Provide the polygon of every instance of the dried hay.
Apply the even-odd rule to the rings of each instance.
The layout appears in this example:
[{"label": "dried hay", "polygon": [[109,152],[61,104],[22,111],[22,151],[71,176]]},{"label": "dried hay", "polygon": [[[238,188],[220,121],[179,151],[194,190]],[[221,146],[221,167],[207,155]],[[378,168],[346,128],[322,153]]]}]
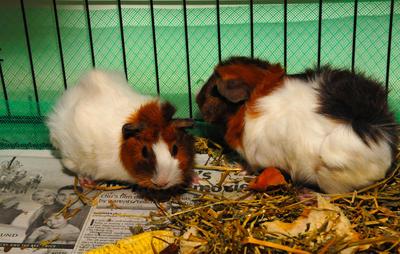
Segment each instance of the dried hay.
[{"label": "dried hay", "polygon": [[[390,176],[375,184],[355,192],[331,195],[314,193],[305,198],[302,192],[290,183],[273,187],[264,192],[257,192],[250,190],[243,190],[234,198],[191,189],[187,190],[196,196],[194,203],[189,204],[182,201],[179,196],[171,198],[168,202],[171,206],[178,207],[178,211],[174,212],[169,211],[161,204],[157,204],[159,208],[159,213],[150,215],[149,220],[155,230],[171,230],[175,232],[177,241],[162,253],[178,253],[175,245],[179,245],[180,253],[343,253],[400,253],[400,163],[398,163]],[[237,164],[233,164],[227,159],[221,146],[203,138],[197,138],[196,145],[198,153],[208,154],[209,159],[205,165],[196,165],[197,169],[222,171],[221,178],[217,184],[222,185],[229,174],[237,174],[240,169]],[[81,200],[90,203],[94,200],[86,200],[85,196],[80,196]]]},{"label": "dried hay", "polygon": [[[159,216],[157,219],[162,228],[181,229],[181,238],[196,243],[195,247],[185,249],[182,253],[331,253],[352,253],[356,252],[375,253],[400,253],[400,164],[398,164],[391,175],[382,181],[355,192],[335,195],[319,194],[312,195],[308,198],[302,199],[299,189],[290,184],[278,186],[262,193],[246,190],[234,199],[200,192],[195,204],[185,204],[176,199],[169,201],[181,206],[181,210],[175,213],[169,213],[163,210],[165,222],[161,223]],[[198,151],[209,154],[211,166],[202,166],[203,169],[225,170],[229,173],[237,171],[237,166],[231,168],[224,159],[222,147],[200,137],[196,144]],[[209,147],[210,142],[215,149]]]}]

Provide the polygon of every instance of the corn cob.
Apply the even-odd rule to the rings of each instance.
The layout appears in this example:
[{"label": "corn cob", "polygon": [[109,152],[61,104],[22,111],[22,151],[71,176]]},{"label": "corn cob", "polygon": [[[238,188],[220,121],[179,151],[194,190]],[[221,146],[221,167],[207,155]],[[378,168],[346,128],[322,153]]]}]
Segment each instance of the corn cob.
[{"label": "corn cob", "polygon": [[[152,231],[146,232],[136,235],[125,238],[118,241],[114,244],[107,244],[101,247],[86,252],[86,254],[112,254],[116,253],[121,254],[151,254],[158,253],[167,247],[169,244],[174,242],[174,236],[172,231],[162,230]],[[161,238],[162,240],[158,239]]]}]

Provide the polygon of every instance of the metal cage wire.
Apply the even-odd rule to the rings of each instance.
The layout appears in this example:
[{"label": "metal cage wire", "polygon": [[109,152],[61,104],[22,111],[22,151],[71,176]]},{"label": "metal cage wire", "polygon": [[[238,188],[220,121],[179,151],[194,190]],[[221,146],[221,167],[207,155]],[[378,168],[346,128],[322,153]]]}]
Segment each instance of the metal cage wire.
[{"label": "metal cage wire", "polygon": [[[162,84],[160,79],[159,42],[161,34],[157,33],[157,13],[154,5],[168,5],[172,4],[181,6],[183,23],[182,30],[184,45],[184,68],[186,72],[186,105],[178,105],[187,109],[187,117],[195,118],[193,106],[192,68],[188,19],[188,5],[204,4],[204,1],[191,1],[187,0],[177,1],[157,2],[153,0],[145,1],[94,1],[84,0],[75,2],[82,5],[86,21],[86,32],[88,36],[91,67],[97,67],[95,47],[96,42],[93,35],[91,7],[98,5],[109,5],[117,8],[117,24],[115,31],[120,37],[120,46],[122,57],[122,68],[127,80],[130,80],[129,71],[130,67],[127,58],[127,39],[125,34],[126,24],[124,24],[124,10],[131,5],[141,4],[147,6],[148,15],[150,20],[151,41],[153,52],[154,76],[154,84],[157,95],[164,96],[161,90]],[[289,32],[288,28],[289,20],[288,16],[290,4],[305,1],[291,1],[287,0],[275,1],[250,0],[246,1],[224,1],[216,0],[205,4],[215,6],[215,22],[217,37],[215,44],[217,48],[216,63],[222,60],[224,45],[222,41],[222,35],[221,8],[228,4],[233,5],[248,6],[248,23],[250,47],[248,56],[255,57],[255,40],[257,35],[255,31],[255,6],[265,4],[279,4],[283,10],[282,34],[283,56],[282,62],[285,68],[289,67],[288,58],[288,46]],[[20,0],[19,5],[22,21],[26,48],[29,61],[29,69],[36,108],[36,114],[27,115],[13,114],[10,104],[9,87],[2,67],[7,59],[6,57],[0,61],[0,75],[6,112],[0,118],[1,124],[43,123],[45,115],[41,107],[41,99],[38,86],[36,67],[32,50],[31,37],[32,33],[27,15],[25,0]],[[68,89],[68,72],[66,68],[63,36],[59,19],[59,6],[68,4],[67,1],[50,0],[53,14],[62,79],[63,89]],[[387,1],[389,5],[386,64],[385,77],[383,83],[389,90],[390,76],[394,13],[395,1],[391,0]],[[359,0],[353,0],[352,30],[351,59],[351,70],[355,72],[356,66],[357,36],[360,31],[358,30]],[[327,1],[319,0],[311,2],[318,5],[316,64],[319,69],[321,65],[322,52],[323,14],[324,7]],[[208,66],[211,71],[213,66]]]}]

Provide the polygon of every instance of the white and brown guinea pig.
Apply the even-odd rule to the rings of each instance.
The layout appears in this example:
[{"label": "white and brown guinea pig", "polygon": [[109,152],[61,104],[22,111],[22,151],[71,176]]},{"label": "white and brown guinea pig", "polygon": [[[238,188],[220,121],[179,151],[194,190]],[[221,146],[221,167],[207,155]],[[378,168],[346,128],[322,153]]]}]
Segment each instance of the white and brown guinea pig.
[{"label": "white and brown guinea pig", "polygon": [[225,126],[225,139],[228,145],[240,153],[253,168],[268,167],[277,167],[287,172],[295,182],[311,185],[316,185],[326,193],[337,193],[351,191],[370,184],[385,177],[394,160],[398,140],[397,125],[386,101],[387,93],[381,84],[360,74],[354,74],[349,71],[332,69],[326,66],[317,71],[311,70],[299,75],[286,75],[280,64],[271,64],[265,61],[240,57],[233,57],[219,64],[198,94],[196,99],[203,117],[208,122]]},{"label": "white and brown guinea pig", "polygon": [[92,70],[82,77],[78,84],[65,92],[46,121],[50,131],[50,139],[52,143],[61,153],[63,166],[76,173],[81,177],[87,177],[93,180],[114,180],[135,183],[142,187],[156,189],[165,189],[187,184],[192,180],[194,157],[194,144],[193,137],[186,133],[184,129],[193,125],[193,121],[186,119],[172,119],[176,110],[169,102],[162,102],[157,98],[143,95],[134,91],[120,74],[96,70]]}]

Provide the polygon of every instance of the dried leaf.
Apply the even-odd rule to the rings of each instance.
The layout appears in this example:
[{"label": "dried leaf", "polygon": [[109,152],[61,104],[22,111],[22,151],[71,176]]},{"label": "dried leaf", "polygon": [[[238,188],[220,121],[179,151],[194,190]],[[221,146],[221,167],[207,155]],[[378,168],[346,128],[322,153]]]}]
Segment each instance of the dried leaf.
[{"label": "dried leaf", "polygon": [[[334,238],[342,239],[346,241],[355,241],[359,239],[358,234],[354,231],[348,218],[343,213],[340,208],[328,202],[326,199],[319,195],[317,195],[318,203],[318,208],[306,208],[300,216],[292,223],[287,223],[280,221],[264,222],[263,226],[267,229],[269,233],[281,234],[283,236],[298,237],[303,234],[307,233],[307,237],[313,236],[319,243],[328,242],[332,240],[332,232]],[[352,253],[358,249],[356,248],[347,248],[340,253]]]}]

